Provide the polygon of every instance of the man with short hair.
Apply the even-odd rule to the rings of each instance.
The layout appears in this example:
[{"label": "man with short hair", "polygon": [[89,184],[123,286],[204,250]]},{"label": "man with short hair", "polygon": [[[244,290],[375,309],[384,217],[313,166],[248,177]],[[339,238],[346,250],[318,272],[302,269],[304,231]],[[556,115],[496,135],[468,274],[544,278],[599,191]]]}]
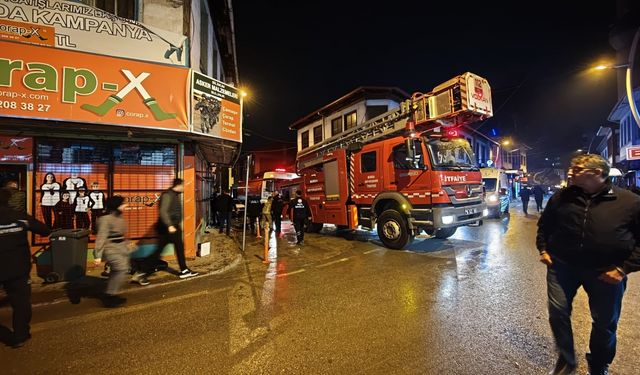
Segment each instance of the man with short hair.
[{"label": "man with short hair", "polygon": [[145,276],[154,272],[164,248],[171,243],[174,245],[175,253],[179,263],[180,271],[179,278],[186,278],[199,275],[198,273],[191,270],[187,267],[185,255],[184,251],[183,234],[181,226],[183,217],[183,210],[180,195],[184,190],[184,183],[182,179],[175,178],[171,188],[161,194],[159,208],[159,219],[157,225],[159,236],[158,248],[146,259],[142,268],[142,273],[135,274],[132,281],[142,284],[140,281],[146,282]]},{"label": "man with short hair", "polygon": [[23,346],[30,337],[31,303],[31,286],[29,280],[29,276],[31,269],[31,255],[27,235],[28,230],[42,236],[50,235],[50,230],[47,225],[22,212],[16,210],[8,206],[11,194],[9,190],[0,189],[0,244],[0,283],[6,292],[13,311],[13,332],[10,345],[15,348]]},{"label": "man with short hair", "polygon": [[570,174],[573,184],[557,192],[551,197],[539,220],[536,244],[540,254],[540,261],[547,266],[547,282],[549,319],[559,355],[556,365],[550,374],[575,374],[576,362],[571,321],[572,302],[579,287],[583,287],[589,298],[589,305],[593,322],[590,340],[590,352],[587,357],[590,375],[608,375],[608,366],[613,361],[616,350],[616,331],[621,312],[623,295],[626,287],[627,274],[640,269],[640,197],[626,190],[613,187],[608,176],[610,168],[607,161],[598,155],[587,154],[575,157],[571,163]]}]

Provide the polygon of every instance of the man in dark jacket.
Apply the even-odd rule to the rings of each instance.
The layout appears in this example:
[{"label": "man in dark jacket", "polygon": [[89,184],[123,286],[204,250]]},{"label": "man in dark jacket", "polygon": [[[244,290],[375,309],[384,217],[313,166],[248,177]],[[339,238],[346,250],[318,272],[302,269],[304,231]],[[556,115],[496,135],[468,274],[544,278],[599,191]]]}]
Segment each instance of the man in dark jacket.
[{"label": "man in dark jacket", "polygon": [[232,197],[229,194],[229,190],[225,187],[222,194],[217,197],[216,202],[216,206],[218,210],[219,216],[219,220],[220,228],[219,233],[222,233],[226,224],[226,235],[230,235],[230,230],[232,219],[232,213],[236,211],[236,207]]},{"label": "man in dark jacket", "polygon": [[559,353],[559,357],[552,374],[570,374],[576,370],[576,362],[571,324],[572,301],[579,287],[583,287],[589,298],[589,304],[593,322],[590,340],[590,352],[587,356],[590,374],[607,374],[609,365],[614,359],[616,348],[616,330],[627,280],[626,274],[640,270],[640,197],[628,191],[612,186],[608,179],[609,167],[607,161],[598,155],[579,155],[572,160],[570,172],[574,184],[559,191],[552,196],[538,222],[537,247],[540,253],[540,261],[547,266],[547,279],[549,319]]},{"label": "man in dark jacket", "polygon": [[29,281],[29,276],[31,268],[31,255],[26,231],[31,231],[42,236],[50,235],[50,229],[43,223],[24,213],[8,207],[11,194],[8,190],[0,189],[0,244],[0,282],[6,292],[13,311],[13,332],[11,344],[14,348],[22,347],[30,337],[31,303],[31,287]]},{"label": "man in dark jacket", "polygon": [[528,187],[523,186],[520,191],[519,194],[521,198],[523,209],[524,214],[528,216],[528,206],[531,193],[531,192]]},{"label": "man in dark jacket", "polygon": [[277,238],[281,235],[281,224],[282,212],[284,207],[284,203],[279,193],[280,192],[275,191],[273,195],[273,199],[271,208],[272,216],[273,221],[275,225],[275,232]]},{"label": "man in dark jacket", "polygon": [[536,185],[533,189],[532,193],[533,193],[536,204],[537,210],[539,212],[541,212],[543,208],[542,206],[544,195],[544,191],[540,185]]},{"label": "man in dark jacket", "polygon": [[[184,183],[182,179],[175,178],[171,188],[161,194],[159,208],[159,219],[157,225],[159,236],[158,246],[154,252],[145,261],[143,268],[144,274],[149,274],[154,272],[164,248],[171,243],[174,245],[175,252],[180,268],[179,278],[188,278],[199,274],[191,270],[187,267],[184,249],[182,226],[183,212],[180,194],[184,192]],[[140,280],[145,279],[140,276]]]},{"label": "man in dark jacket", "polygon": [[5,189],[7,189],[11,195],[9,199],[9,204],[8,202],[9,207],[21,212],[26,212],[26,192],[19,190],[18,182],[14,180],[9,180],[5,185]]},{"label": "man in dark jacket", "polygon": [[306,200],[302,198],[302,193],[299,189],[296,192],[296,197],[290,201],[288,209],[289,216],[293,222],[294,226],[296,232],[297,244],[302,245],[304,244],[304,225],[306,221],[311,219],[311,212],[308,204]]}]

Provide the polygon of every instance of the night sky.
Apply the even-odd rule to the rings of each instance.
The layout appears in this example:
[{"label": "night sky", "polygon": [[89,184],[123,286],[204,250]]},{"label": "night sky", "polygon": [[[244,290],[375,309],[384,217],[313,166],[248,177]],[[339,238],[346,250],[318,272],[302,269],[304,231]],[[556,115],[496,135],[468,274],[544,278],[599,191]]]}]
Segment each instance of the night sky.
[{"label": "night sky", "polygon": [[472,126],[488,133],[495,127],[500,136],[510,136],[533,147],[530,158],[533,163],[546,157],[564,156],[587,143],[600,125],[604,124],[617,99],[615,72],[609,71],[595,75],[586,71],[602,59],[615,60],[615,52],[608,42],[609,30],[615,19],[615,0],[587,3],[582,1],[526,2],[508,1],[501,5],[479,1],[469,3],[459,2],[401,1],[344,1],[234,1],[234,10],[240,81],[251,93],[245,107],[245,127],[251,135],[245,137],[245,150],[271,149],[294,146],[295,132],[287,130],[291,123],[359,86],[396,86],[410,93],[417,91],[425,92],[456,75],[470,71],[489,79],[493,93],[494,118]]}]

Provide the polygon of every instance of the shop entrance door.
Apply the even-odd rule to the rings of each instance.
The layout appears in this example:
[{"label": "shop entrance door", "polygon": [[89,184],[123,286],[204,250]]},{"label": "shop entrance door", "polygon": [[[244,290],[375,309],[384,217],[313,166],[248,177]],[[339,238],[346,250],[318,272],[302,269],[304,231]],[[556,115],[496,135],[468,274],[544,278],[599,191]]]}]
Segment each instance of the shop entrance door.
[{"label": "shop entrance door", "polygon": [[[16,181],[18,185],[18,189],[22,191],[26,192],[27,186],[27,165],[4,164],[0,164],[0,187],[4,188],[7,182],[12,181]],[[26,207],[26,201],[21,203],[23,203],[23,207]]]}]

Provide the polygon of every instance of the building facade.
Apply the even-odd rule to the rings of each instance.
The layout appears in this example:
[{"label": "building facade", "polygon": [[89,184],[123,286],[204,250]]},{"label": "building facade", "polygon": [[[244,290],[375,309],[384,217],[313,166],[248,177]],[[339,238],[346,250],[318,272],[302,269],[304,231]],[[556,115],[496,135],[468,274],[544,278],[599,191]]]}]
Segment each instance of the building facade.
[{"label": "building facade", "polygon": [[[149,246],[154,242],[160,195],[177,176],[185,180],[183,228],[187,256],[195,256],[200,232],[209,212],[206,200],[215,186],[216,172],[233,163],[241,140],[241,101],[233,87],[238,85],[232,14],[228,1],[114,0],[84,0],[80,2],[49,0],[46,10],[15,2],[0,2],[0,22],[20,30],[39,30],[37,34],[0,33],[0,143],[0,179],[16,180],[27,195],[26,210],[53,228],[80,228],[93,226],[106,198],[115,194],[124,196],[129,205],[125,215],[129,223],[129,237]],[[202,73],[216,82],[217,97],[205,95],[194,86],[196,73]],[[204,101],[236,116],[229,124],[219,123],[219,117],[212,118],[211,111],[193,109]],[[225,126],[234,127],[238,137],[226,137],[214,132]],[[43,246],[48,239],[35,236],[32,245]],[[65,202],[74,208],[62,210]]]}]

